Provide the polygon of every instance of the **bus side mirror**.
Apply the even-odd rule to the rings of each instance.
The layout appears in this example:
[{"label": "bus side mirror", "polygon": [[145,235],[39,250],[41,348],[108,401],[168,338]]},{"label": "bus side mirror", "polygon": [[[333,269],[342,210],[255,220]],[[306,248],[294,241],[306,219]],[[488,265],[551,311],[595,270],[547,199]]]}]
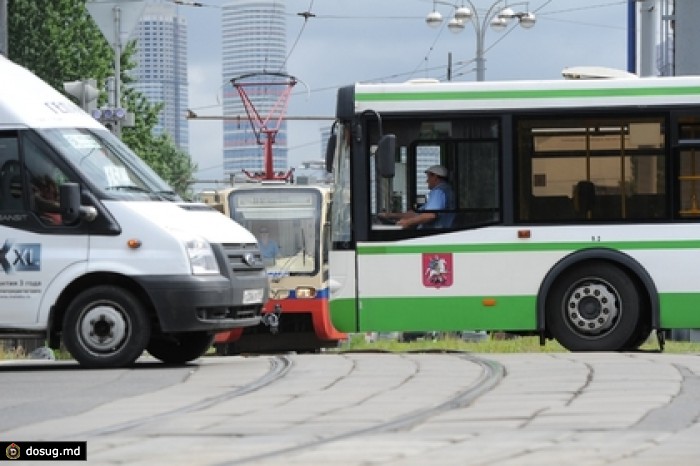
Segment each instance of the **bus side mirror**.
[{"label": "bus side mirror", "polygon": [[395,174],[395,162],[396,140],[396,135],[392,134],[388,134],[381,137],[377,148],[376,157],[378,171],[380,176],[384,178],[393,178]]},{"label": "bus side mirror", "polygon": [[326,169],[327,173],[331,173],[333,168],[334,156],[335,151],[337,142],[337,134],[333,133],[329,137],[326,149],[325,158]]}]

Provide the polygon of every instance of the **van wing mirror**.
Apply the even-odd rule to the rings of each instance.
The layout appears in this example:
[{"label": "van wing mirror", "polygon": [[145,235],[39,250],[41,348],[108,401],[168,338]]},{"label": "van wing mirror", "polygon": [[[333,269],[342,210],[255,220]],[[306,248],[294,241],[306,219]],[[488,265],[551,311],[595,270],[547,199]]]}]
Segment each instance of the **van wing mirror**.
[{"label": "van wing mirror", "polygon": [[76,183],[65,183],[60,186],[60,210],[63,223],[70,224],[76,223],[80,216],[80,186]]},{"label": "van wing mirror", "polygon": [[377,168],[381,177],[386,178],[393,178],[395,174],[395,162],[396,140],[396,135],[392,134],[388,134],[381,137],[379,141],[376,153]]},{"label": "van wing mirror", "polygon": [[91,221],[95,219],[98,211],[92,206],[81,206],[81,200],[80,185],[76,183],[65,183],[60,186],[60,211],[63,223],[69,225],[77,222],[81,218]]}]

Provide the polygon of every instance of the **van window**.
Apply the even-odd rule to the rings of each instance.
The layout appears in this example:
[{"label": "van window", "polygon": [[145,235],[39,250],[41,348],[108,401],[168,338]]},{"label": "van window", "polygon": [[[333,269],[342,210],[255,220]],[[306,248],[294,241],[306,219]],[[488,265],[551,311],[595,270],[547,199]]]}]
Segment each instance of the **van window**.
[{"label": "van window", "polygon": [[60,209],[59,186],[69,180],[65,173],[51,160],[49,153],[50,149],[38,139],[26,133],[11,132],[4,134],[0,133],[0,211],[6,212],[27,211],[33,211],[44,225],[61,225]]}]

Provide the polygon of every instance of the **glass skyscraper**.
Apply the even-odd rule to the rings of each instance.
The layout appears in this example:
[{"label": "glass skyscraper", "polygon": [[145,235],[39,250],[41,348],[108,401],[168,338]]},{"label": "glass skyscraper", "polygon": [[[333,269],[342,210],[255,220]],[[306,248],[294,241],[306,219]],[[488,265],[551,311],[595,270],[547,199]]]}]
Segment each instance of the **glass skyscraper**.
[{"label": "glass skyscraper", "polygon": [[136,81],[132,86],[144,95],[153,104],[163,103],[164,105],[154,130],[156,134],[168,133],[180,149],[188,153],[189,146],[188,122],[186,116],[188,105],[187,56],[187,28],[186,19],[177,15],[177,6],[166,0],[149,0],[142,16],[134,30],[132,37],[137,40],[137,50],[135,58],[137,65],[131,72]]},{"label": "glass skyscraper", "polygon": [[[243,169],[252,172],[262,171],[264,167],[263,145],[258,143],[247,116],[244,104],[239,94],[231,83],[231,79],[251,73],[286,73],[285,63],[286,55],[286,25],[284,0],[234,0],[222,7],[222,68],[224,88],[223,95],[223,112],[226,117],[241,116],[240,120],[224,120],[223,125],[224,172],[226,176],[233,174],[240,174]],[[282,121],[272,147],[273,167],[276,172],[286,171],[288,163],[287,158],[287,135],[286,122]],[[257,111],[263,120],[268,116],[276,101],[276,96],[267,93],[263,85],[255,87],[246,86],[245,89]],[[287,81],[270,75],[257,78],[258,82],[268,82]],[[276,127],[276,119],[272,117],[270,127]],[[274,85],[275,91],[281,91],[283,86]],[[260,142],[265,143],[265,135],[262,133]],[[242,82],[252,81],[248,79]]]}]

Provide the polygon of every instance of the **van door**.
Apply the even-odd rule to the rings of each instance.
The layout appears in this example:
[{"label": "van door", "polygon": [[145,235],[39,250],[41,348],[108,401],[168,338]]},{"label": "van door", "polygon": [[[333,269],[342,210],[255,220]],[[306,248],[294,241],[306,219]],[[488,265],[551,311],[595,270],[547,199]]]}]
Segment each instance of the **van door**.
[{"label": "van door", "polygon": [[58,206],[59,185],[71,181],[66,170],[60,167],[52,151],[40,138],[28,131],[0,131],[0,326],[10,326],[21,324],[43,323],[47,318],[49,310],[66,284],[85,267],[87,256],[88,236],[83,230],[73,226],[63,225]]}]

